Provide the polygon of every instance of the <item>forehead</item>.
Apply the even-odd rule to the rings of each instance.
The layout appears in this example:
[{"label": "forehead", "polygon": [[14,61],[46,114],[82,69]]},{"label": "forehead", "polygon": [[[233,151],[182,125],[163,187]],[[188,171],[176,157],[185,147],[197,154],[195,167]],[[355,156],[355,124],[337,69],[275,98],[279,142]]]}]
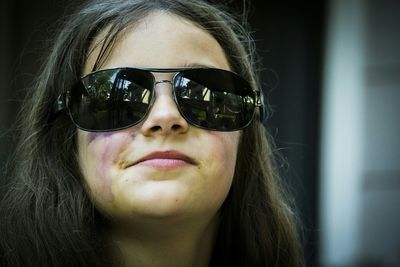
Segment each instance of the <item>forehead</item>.
[{"label": "forehead", "polygon": [[[123,30],[118,36],[106,59],[99,68],[118,67],[124,66],[131,67],[181,67],[189,65],[202,65],[226,69],[230,69],[224,50],[210,33],[191,21],[170,13],[161,11],[157,11],[150,14],[138,22]],[[92,52],[89,56],[84,67],[83,74],[87,74],[91,71],[100,51],[107,29],[100,33],[94,42],[94,48]]]}]

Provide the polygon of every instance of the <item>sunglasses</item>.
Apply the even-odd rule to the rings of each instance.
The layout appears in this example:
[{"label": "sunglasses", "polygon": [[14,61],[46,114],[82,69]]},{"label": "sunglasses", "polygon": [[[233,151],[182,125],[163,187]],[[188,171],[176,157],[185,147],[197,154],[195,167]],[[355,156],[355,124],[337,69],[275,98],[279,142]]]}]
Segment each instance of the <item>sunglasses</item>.
[{"label": "sunglasses", "polygon": [[[256,107],[261,107],[260,92],[252,89],[249,83],[238,75],[230,71],[212,68],[174,68],[162,69],[130,68],[125,67],[121,68],[103,69],[91,73],[83,77],[68,91],[58,98],[58,107],[66,108],[74,124],[79,128],[86,131],[112,131],[131,127],[143,121],[151,109],[156,97],[155,86],[160,83],[168,83],[172,85],[173,98],[181,115],[189,124],[203,129],[219,131],[233,131],[242,129],[249,125],[254,116]],[[157,81],[152,73],[176,73],[171,80],[163,80]]]}]

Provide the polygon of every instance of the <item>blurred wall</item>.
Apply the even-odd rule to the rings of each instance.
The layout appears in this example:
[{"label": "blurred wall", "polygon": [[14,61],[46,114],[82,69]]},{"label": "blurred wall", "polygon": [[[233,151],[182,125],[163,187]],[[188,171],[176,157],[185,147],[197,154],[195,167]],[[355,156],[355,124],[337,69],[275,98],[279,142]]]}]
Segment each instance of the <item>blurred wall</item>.
[{"label": "blurred wall", "polygon": [[400,266],[400,126],[399,122],[400,108],[400,30],[400,2],[388,0],[381,1],[345,0],[331,1],[329,8],[329,21],[327,29],[323,102],[321,156],[321,239],[321,266]]}]

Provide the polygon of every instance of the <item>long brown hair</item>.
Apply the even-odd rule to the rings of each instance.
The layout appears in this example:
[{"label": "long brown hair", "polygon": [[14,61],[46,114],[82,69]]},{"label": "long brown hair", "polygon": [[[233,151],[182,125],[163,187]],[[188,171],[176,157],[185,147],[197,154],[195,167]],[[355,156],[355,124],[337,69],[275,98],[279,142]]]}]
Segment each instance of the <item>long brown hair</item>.
[{"label": "long brown hair", "polygon": [[[76,155],[75,127],[66,114],[53,114],[54,106],[59,94],[67,90],[80,77],[82,67],[99,32],[106,31],[97,65],[105,58],[122,31],[156,10],[162,10],[188,19],[207,31],[216,39],[224,50],[232,70],[249,80],[255,89],[259,90],[258,76],[255,68],[254,45],[248,30],[234,17],[221,8],[199,0],[103,0],[90,2],[79,8],[62,26],[33,86],[29,90],[20,114],[20,140],[10,161],[13,167],[10,171],[4,188],[6,192],[0,202],[0,265],[6,266],[113,266],[106,255],[111,244],[107,244],[102,234],[108,223],[93,206],[83,188]],[[221,209],[221,221],[211,260],[210,266],[303,266],[302,253],[294,214],[285,195],[280,179],[274,166],[274,149],[260,120],[256,118],[249,127],[243,130],[232,187]]]}]

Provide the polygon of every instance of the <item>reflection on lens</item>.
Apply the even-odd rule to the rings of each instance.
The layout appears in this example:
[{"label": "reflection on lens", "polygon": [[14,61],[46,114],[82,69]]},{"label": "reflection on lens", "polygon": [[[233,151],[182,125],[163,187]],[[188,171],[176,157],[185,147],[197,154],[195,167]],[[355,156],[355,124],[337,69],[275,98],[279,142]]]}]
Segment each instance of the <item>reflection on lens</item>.
[{"label": "reflection on lens", "polygon": [[174,83],[175,93],[180,111],[185,119],[192,124],[204,128],[223,131],[229,131],[239,129],[245,127],[251,120],[253,116],[255,107],[255,94],[248,85],[237,76],[230,72],[212,69],[197,69],[193,70],[184,71],[175,77]]},{"label": "reflection on lens", "polygon": [[153,78],[152,74],[146,71],[133,69],[110,69],[93,73],[83,78],[79,86],[73,89],[69,109],[76,124],[83,129],[92,130],[103,130],[124,128],[136,124],[142,120],[147,112],[151,97],[152,92]]},{"label": "reflection on lens", "polygon": [[[154,96],[153,88],[155,83],[154,77],[151,71],[158,72],[170,72],[163,70],[153,70],[130,68],[117,68],[96,71],[87,75],[68,92],[67,105],[72,119],[76,125],[84,130],[95,131],[117,130],[135,125],[145,118]],[[206,68],[175,70],[171,72],[177,71],[173,83],[174,93],[178,108],[185,119],[191,124],[205,129],[221,131],[232,131],[242,129],[249,124],[255,112],[256,100],[256,94],[252,89],[248,82],[232,72],[220,69]]]}]

